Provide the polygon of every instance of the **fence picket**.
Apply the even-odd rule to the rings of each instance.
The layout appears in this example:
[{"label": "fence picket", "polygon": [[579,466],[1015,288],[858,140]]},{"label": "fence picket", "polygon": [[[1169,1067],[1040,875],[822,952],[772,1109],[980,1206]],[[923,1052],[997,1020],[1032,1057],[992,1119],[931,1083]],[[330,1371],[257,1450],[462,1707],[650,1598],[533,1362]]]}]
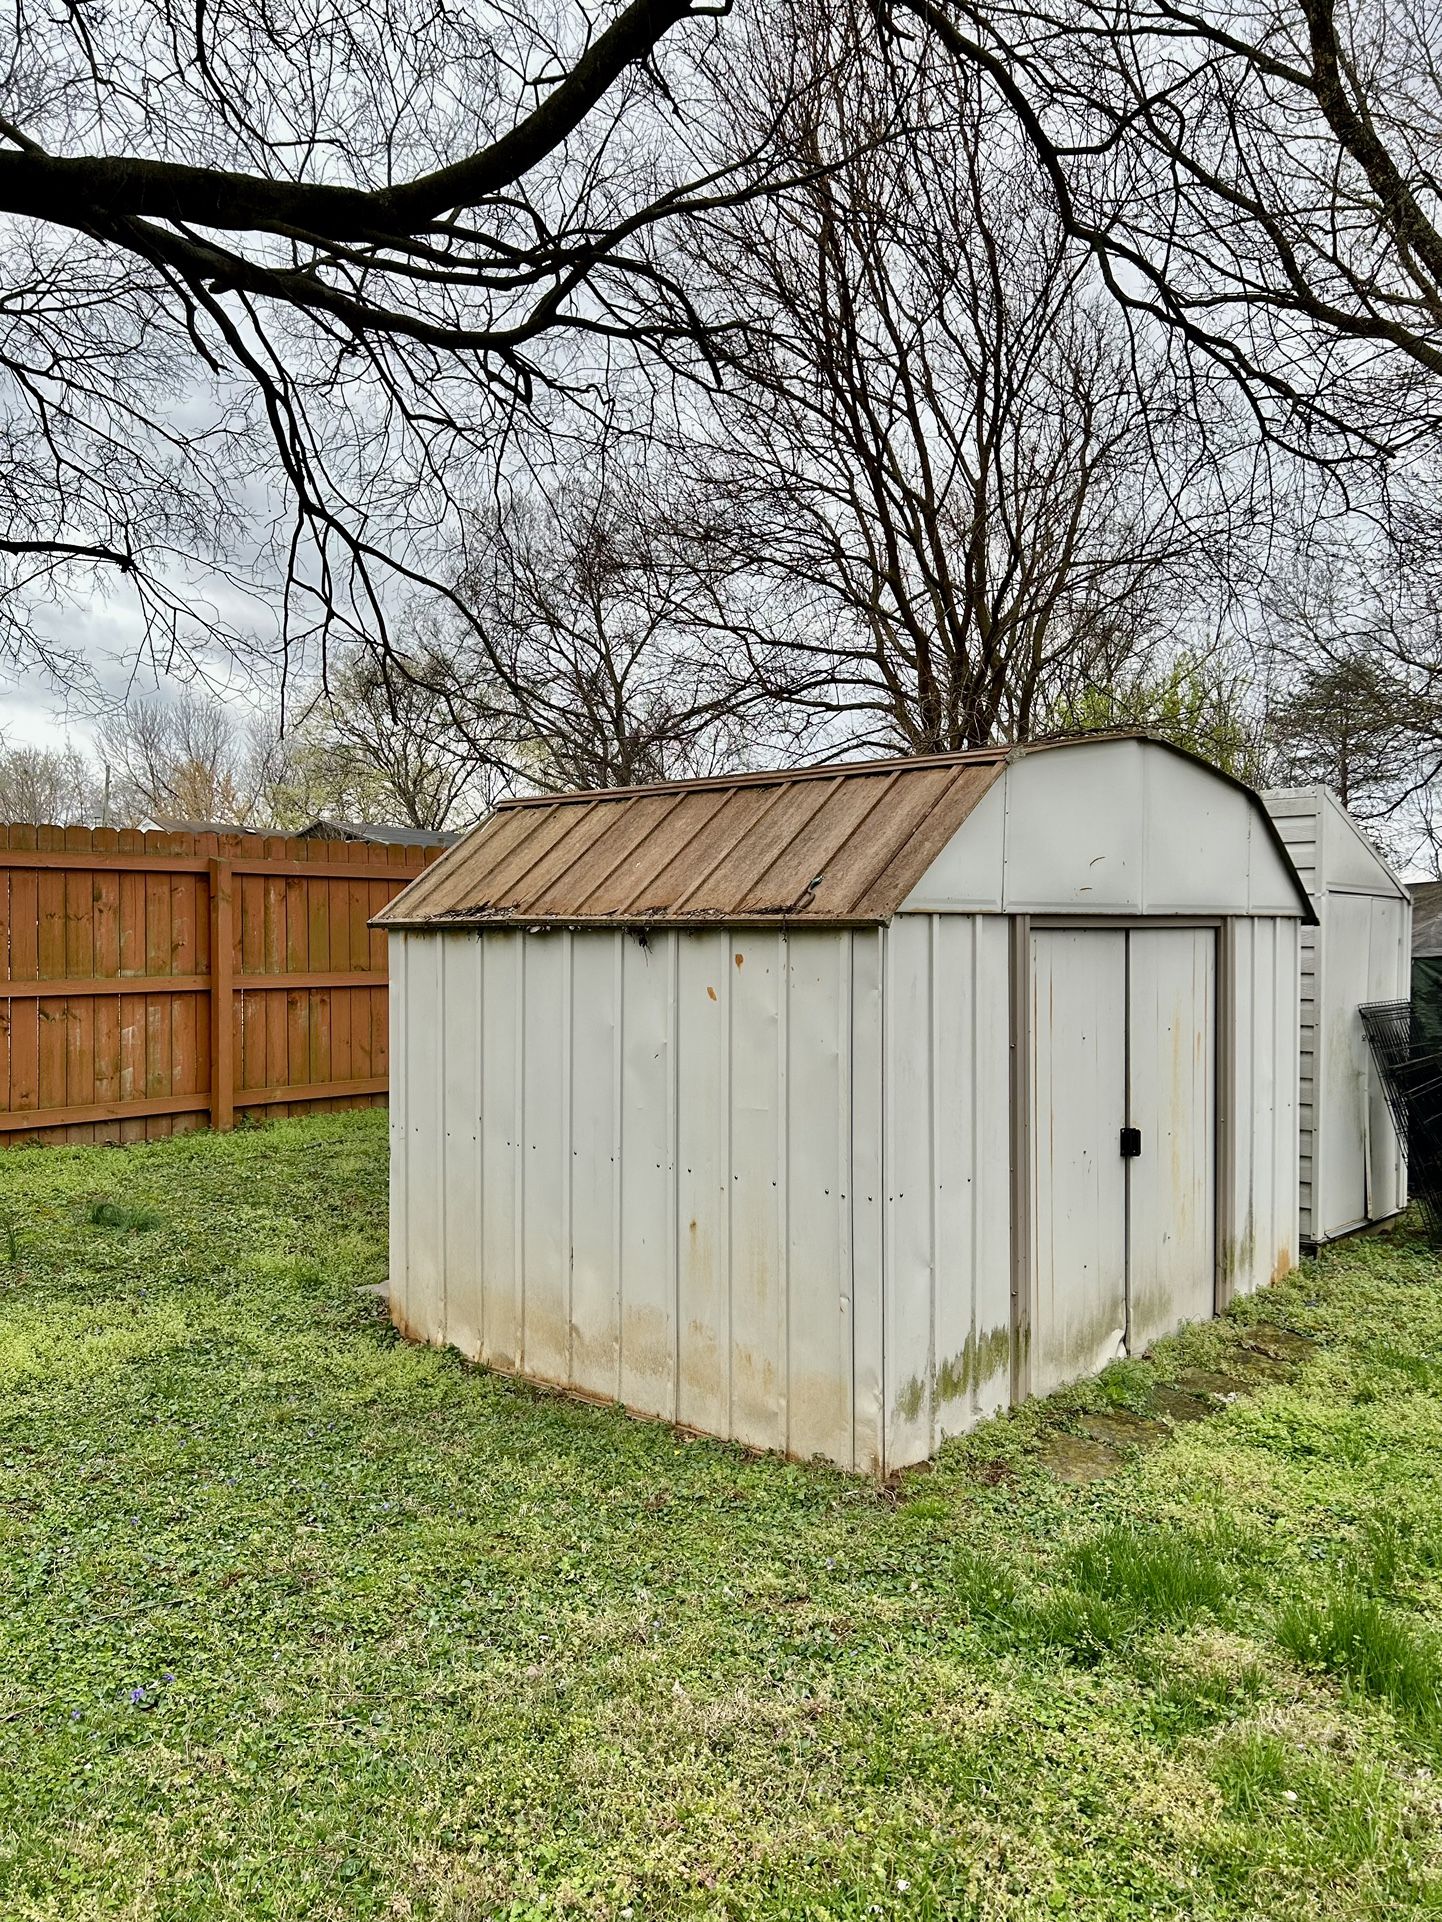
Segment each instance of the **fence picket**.
[{"label": "fence picket", "polygon": [[368,918],[435,858],[438,851],[207,834],[0,825],[0,1147],[27,1141],[141,1140],[200,1125],[231,1126],[237,1108],[282,1114],[385,1099],[385,938],[367,927]]}]

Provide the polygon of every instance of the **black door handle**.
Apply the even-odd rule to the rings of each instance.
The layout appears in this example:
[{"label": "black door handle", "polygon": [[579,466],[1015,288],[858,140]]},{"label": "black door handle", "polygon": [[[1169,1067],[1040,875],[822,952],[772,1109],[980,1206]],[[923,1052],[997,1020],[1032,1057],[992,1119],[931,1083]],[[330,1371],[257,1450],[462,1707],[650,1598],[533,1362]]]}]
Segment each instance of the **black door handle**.
[{"label": "black door handle", "polygon": [[1140,1129],[1128,1126],[1120,1129],[1120,1154],[1127,1159],[1140,1156],[1142,1149],[1142,1138]]}]

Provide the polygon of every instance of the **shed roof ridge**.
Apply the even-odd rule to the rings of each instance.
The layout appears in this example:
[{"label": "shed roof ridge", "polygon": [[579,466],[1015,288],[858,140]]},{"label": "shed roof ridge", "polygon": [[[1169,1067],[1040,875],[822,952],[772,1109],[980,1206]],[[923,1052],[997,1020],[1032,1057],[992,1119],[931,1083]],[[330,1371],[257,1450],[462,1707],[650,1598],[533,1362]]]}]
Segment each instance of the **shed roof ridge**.
[{"label": "shed roof ridge", "polygon": [[917,756],[888,756],[867,760],[820,762],[788,767],[724,773],[628,786],[505,797],[494,804],[496,813],[528,808],[615,802],[647,795],[694,792],[750,786],[778,786],[805,780],[875,777],[906,770],[999,763],[1020,750],[1017,744],[1003,743],[988,747]]},{"label": "shed roof ridge", "polygon": [[[1170,743],[1132,733],[1086,736],[939,755],[870,760],[571,795],[534,797],[507,805],[374,918],[381,927],[503,923],[707,925],[725,921],[884,926],[899,911],[921,876],[991,788],[1011,770],[1064,745],[1172,755],[1244,794],[1289,877],[1305,920],[1316,915],[1277,825],[1253,788]],[[805,885],[819,871],[827,876],[819,895]]]}]

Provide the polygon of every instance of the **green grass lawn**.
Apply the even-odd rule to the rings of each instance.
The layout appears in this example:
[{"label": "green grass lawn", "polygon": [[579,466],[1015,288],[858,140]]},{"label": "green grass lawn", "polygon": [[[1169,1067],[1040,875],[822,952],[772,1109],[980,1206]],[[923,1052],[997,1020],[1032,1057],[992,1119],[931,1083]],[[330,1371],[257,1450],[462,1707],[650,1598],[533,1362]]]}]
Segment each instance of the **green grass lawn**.
[{"label": "green grass lawn", "polygon": [[[891,1490],[708,1443],[511,1384],[395,1338],[365,1286],[384,1278],[385,1116],[368,1113],[129,1149],[17,1150],[0,1160],[0,1918],[611,1916],[1389,1918],[1442,1914],[1442,1269],[1416,1239],[1371,1239],[1329,1255],[1265,1297],[1078,1392],[991,1424]],[[1104,1411],[1188,1410],[1155,1386],[1198,1367],[1246,1375],[1249,1389],[1085,1486],[1058,1478],[1054,1440]],[[1295,1365],[1241,1345],[1263,1318],[1319,1340]]]}]

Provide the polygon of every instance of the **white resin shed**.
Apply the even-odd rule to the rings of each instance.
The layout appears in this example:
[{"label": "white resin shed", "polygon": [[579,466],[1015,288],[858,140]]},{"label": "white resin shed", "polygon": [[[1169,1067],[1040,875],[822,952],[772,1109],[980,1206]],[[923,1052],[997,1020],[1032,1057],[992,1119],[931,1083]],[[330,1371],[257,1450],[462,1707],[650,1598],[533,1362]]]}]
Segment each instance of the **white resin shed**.
[{"label": "white resin shed", "polygon": [[1298,935],[1309,901],[1265,808],[1251,791],[1166,744],[1121,736],[897,762],[877,762],[507,802],[376,917],[391,932],[391,1313],[402,1330],[500,1368],[749,1445],[883,1473],[919,1460],[988,1413],[1091,1372],[1289,1269],[1297,1247]]},{"label": "white resin shed", "polygon": [[1368,1003],[1407,1000],[1410,992],[1412,903],[1410,893],[1330,789],[1316,785],[1267,792],[1265,800],[1313,902],[1317,924],[1304,930],[1301,949],[1300,1220],[1303,1243],[1311,1247],[1393,1216],[1406,1205],[1405,1158],[1357,1011]]}]

